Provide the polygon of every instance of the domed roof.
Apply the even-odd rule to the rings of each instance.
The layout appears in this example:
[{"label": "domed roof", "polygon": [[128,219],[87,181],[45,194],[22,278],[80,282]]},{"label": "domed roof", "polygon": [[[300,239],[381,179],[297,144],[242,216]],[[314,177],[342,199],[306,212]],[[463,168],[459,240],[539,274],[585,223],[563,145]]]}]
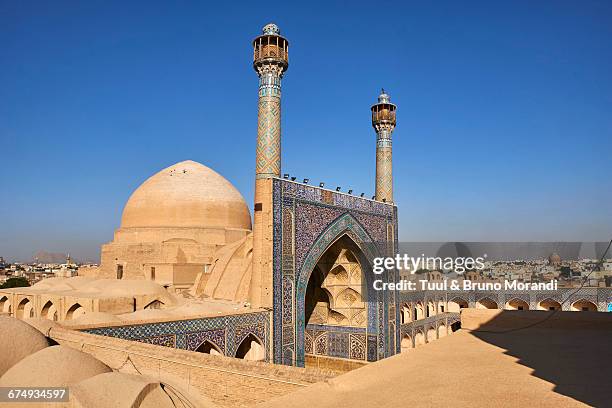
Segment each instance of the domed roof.
[{"label": "domed roof", "polygon": [[40,332],[43,336],[48,337],[51,329],[60,326],[56,321],[50,320],[46,318],[30,318],[22,321]]},{"label": "domed roof", "polygon": [[193,395],[184,393],[165,383],[161,383],[149,377],[139,375],[116,372],[109,372],[100,374],[80,382],[70,387],[71,396],[83,407],[124,407],[129,408],[140,407],[173,408],[177,406],[192,407],[214,407],[213,403]]},{"label": "domed roof", "polygon": [[189,160],[178,163],[159,172],[148,179],[131,195],[124,209],[121,224],[121,228],[148,227],[174,227],[251,229],[251,220],[248,206],[239,191],[227,180],[213,170],[199,163]]},{"label": "domed roof", "polygon": [[0,325],[2,328],[0,331],[0,350],[4,350],[0,355],[0,376],[17,363],[26,357],[49,346],[48,340],[41,332],[23,321],[15,318],[0,316]]},{"label": "domed roof", "polygon": [[33,387],[62,387],[77,383],[87,378],[103,373],[112,371],[109,367],[90,355],[65,346],[58,345],[45,348],[24,358],[8,370],[0,379],[0,386]]}]

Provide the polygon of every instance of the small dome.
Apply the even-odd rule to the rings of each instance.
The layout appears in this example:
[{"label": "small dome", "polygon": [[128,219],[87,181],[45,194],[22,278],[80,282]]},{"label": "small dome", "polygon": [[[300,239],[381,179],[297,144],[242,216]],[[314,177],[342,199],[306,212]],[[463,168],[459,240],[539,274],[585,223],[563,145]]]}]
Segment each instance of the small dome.
[{"label": "small dome", "polygon": [[272,23],[265,25],[262,30],[264,35],[280,35],[280,30],[278,26],[275,24]]},{"label": "small dome", "polygon": [[173,313],[171,311],[159,309],[144,309],[142,310],[138,310],[134,312],[119,315],[118,317],[123,321],[152,320],[157,319],[176,318],[177,316]]},{"label": "small dome", "polygon": [[177,406],[200,406],[204,407],[215,406],[211,403],[205,404],[193,395],[188,395],[175,389],[171,386],[148,377],[139,375],[114,372],[100,374],[85,380],[75,385],[70,388],[71,395],[82,407],[122,407],[131,408],[140,407],[173,408]]},{"label": "small dome", "polygon": [[174,296],[167,291],[164,287],[152,281],[147,280],[113,279],[98,279],[85,286],[78,292],[95,294],[97,293],[107,297],[114,296],[120,297],[125,296],[141,296],[145,295],[152,296],[156,296],[167,302],[174,301]]},{"label": "small dome", "polygon": [[160,227],[170,228],[174,227],[251,229],[250,211],[240,192],[226,179],[211,169],[199,163],[189,160],[178,163],[159,172],[148,179],[131,195],[124,209],[121,224],[121,228]]},{"label": "small dome", "polygon": [[9,369],[0,379],[0,386],[5,387],[9,386],[20,387],[62,387],[71,385],[99,374],[112,371],[109,367],[90,355],[62,345],[47,347],[26,357]]},{"label": "small dome", "polygon": [[30,355],[49,346],[48,340],[40,331],[21,320],[4,316],[0,316],[0,351],[0,376],[20,361]]},{"label": "small dome", "polygon": [[55,277],[51,277],[42,280],[38,282],[31,286],[31,290],[39,290],[44,291],[61,284],[63,283],[65,278]]},{"label": "small dome", "polygon": [[108,313],[100,312],[85,312],[85,313],[72,320],[63,321],[61,324],[64,326],[73,326],[94,324],[113,323],[120,323],[121,319],[112,314]]}]

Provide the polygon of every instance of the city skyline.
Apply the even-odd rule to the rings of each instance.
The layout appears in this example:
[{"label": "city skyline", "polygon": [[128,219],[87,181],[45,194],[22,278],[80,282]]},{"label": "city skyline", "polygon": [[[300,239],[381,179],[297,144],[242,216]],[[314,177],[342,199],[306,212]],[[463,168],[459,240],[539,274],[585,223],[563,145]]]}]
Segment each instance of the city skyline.
[{"label": "city skyline", "polygon": [[[69,252],[77,259],[98,259],[100,243],[111,241],[129,195],[150,175],[178,161],[192,159],[211,167],[236,185],[251,207],[253,200],[253,156],[256,133],[256,76],[248,59],[251,38],[259,32],[259,20],[275,21],[292,41],[290,68],[283,82],[283,173],[361,194],[374,195],[375,133],[371,126],[369,109],[383,86],[399,108],[394,140],[395,200],[399,206],[399,241],[608,241],[612,225],[609,153],[612,141],[612,121],[609,117],[611,82],[610,6],[594,2],[578,5],[567,3],[493,6],[482,3],[468,8],[453,4],[397,5],[397,15],[378,14],[362,3],[348,9],[332,4],[325,15],[291,5],[275,10],[274,15],[245,4],[241,13],[228,15],[224,5],[212,10],[196,4],[187,9],[158,4],[121,18],[120,7],[137,8],[118,4],[28,7],[22,4],[2,4],[7,23],[0,30],[6,40],[5,61],[0,68],[0,83],[7,94],[0,103],[0,133],[5,153],[1,184],[5,193],[0,208],[3,218],[0,254],[8,260],[28,260],[36,251]],[[233,146],[232,155],[221,155]]]}]

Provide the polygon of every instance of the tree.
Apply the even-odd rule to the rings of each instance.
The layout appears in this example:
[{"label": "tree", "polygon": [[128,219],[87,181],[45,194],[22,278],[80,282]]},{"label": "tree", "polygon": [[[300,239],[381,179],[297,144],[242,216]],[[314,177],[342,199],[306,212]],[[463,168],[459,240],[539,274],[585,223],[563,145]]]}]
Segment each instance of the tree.
[{"label": "tree", "polygon": [[7,278],[6,282],[0,285],[0,289],[3,289],[19,287],[26,287],[30,286],[30,285],[27,279],[23,277],[12,277],[8,279]]},{"label": "tree", "polygon": [[572,274],[572,271],[570,267],[568,266],[562,266],[560,269],[560,275],[565,278],[570,278]]}]

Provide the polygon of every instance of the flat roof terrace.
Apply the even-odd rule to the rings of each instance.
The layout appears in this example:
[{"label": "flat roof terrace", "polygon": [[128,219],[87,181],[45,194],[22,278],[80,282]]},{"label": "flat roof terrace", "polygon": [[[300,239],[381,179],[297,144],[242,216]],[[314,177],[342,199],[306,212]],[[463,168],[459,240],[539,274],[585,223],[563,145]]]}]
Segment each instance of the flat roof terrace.
[{"label": "flat roof terrace", "polygon": [[607,376],[612,365],[612,350],[609,343],[612,338],[612,313],[485,310],[462,309],[462,330],[421,347],[366,366],[324,382],[313,385],[260,405],[262,407],[335,407],[342,406],[365,407],[442,406],[466,407],[483,406],[529,406],[548,407],[611,406],[612,390]]}]

